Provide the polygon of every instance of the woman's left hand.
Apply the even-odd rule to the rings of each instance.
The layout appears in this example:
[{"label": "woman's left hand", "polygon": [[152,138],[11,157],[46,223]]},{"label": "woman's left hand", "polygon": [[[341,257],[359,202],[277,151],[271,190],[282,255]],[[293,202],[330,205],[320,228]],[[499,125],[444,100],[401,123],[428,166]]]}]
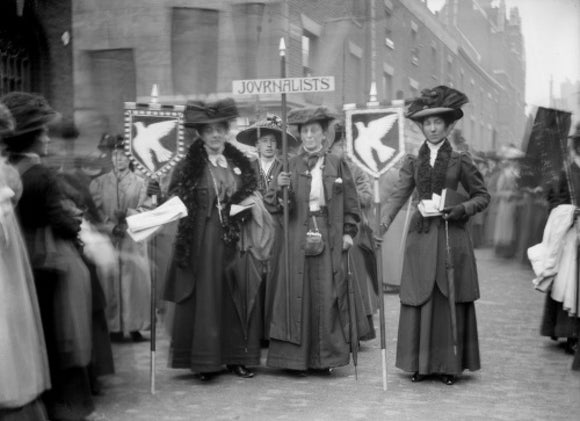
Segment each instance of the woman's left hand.
[{"label": "woman's left hand", "polygon": [[347,251],[349,248],[353,246],[353,239],[350,235],[346,234],[344,234],[343,237],[343,243],[342,247],[343,251]]},{"label": "woman's left hand", "polygon": [[443,215],[443,219],[450,221],[456,221],[462,219],[466,216],[465,207],[461,204],[455,206],[449,211],[451,212],[446,213]]}]

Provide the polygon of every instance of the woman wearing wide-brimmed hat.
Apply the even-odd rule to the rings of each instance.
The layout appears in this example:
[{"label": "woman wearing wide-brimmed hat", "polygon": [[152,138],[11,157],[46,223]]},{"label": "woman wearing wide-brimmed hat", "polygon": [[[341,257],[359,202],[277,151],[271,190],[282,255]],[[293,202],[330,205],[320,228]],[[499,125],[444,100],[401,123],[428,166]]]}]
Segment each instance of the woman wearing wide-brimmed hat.
[{"label": "woman wearing wide-brimmed hat", "polygon": [[[382,234],[386,231],[399,210],[416,190],[419,200],[430,200],[434,193],[439,194],[446,188],[457,190],[461,186],[467,193],[468,198],[450,209],[444,216],[424,217],[417,210],[412,217],[406,243],[400,294],[401,306],[398,335],[396,367],[412,373],[412,381],[420,381],[426,375],[439,374],[444,383],[451,385],[464,370],[479,370],[480,360],[474,301],[479,298],[478,276],[471,242],[465,224],[472,215],[483,210],[490,201],[482,176],[468,154],[453,151],[447,138],[456,121],[464,115],[460,107],[469,101],[463,93],[445,86],[424,90],[410,105],[406,116],[418,124],[426,138],[417,156],[409,156],[403,164],[395,192],[387,199],[383,215]],[[449,223],[449,239],[455,271],[454,279],[457,338],[457,356],[453,351],[453,339],[450,317],[449,292],[446,265],[446,237],[444,219]]]},{"label": "woman wearing wide-brimmed hat", "polygon": [[[565,352],[571,354],[576,353],[576,360],[579,360],[574,364],[575,370],[580,370],[580,353],[578,344],[580,329],[580,319],[577,317],[570,317],[569,312],[564,309],[561,293],[556,297],[552,297],[552,291],[547,291],[540,331],[541,335],[549,337],[555,340],[562,338],[566,340],[564,347]],[[568,175],[564,170],[560,175],[557,186],[548,192],[548,199],[550,210],[551,210],[562,204],[574,204],[579,207],[580,195],[580,123],[578,123],[574,132],[569,138],[571,142],[569,150],[569,158],[570,162]]]},{"label": "woman wearing wide-brimmed hat", "polygon": [[349,168],[345,160],[327,153],[326,144],[328,124],[334,118],[325,107],[292,110],[288,115],[288,122],[298,126],[302,144],[301,151],[289,161],[289,173],[281,172],[272,188],[271,205],[280,206],[281,186],[288,186],[290,195],[288,252],[290,273],[287,280],[285,276],[282,248],[276,267],[276,287],[270,331],[270,345],[267,364],[272,367],[295,370],[302,374],[311,369],[329,372],[335,367],[347,365],[349,361],[349,347],[347,341],[349,337],[346,277],[342,266],[343,252],[352,246],[361,214],[355,185]]},{"label": "woman wearing wide-brimmed hat", "polygon": [[48,153],[48,126],[59,116],[42,96],[23,92],[13,92],[3,96],[0,100],[11,112],[16,122],[14,131],[3,138],[4,151],[9,163],[17,169],[22,179],[22,195],[16,208],[32,266],[49,360],[52,388],[43,397],[50,419],[82,419],[94,410],[87,369],[91,359],[91,289],[89,273],[80,255],[78,235],[81,222],[65,207],[63,191],[55,174],[41,162],[41,157]]},{"label": "woman wearing wide-brimmed hat", "polygon": [[107,301],[107,319],[111,340],[115,342],[122,342],[127,333],[135,343],[145,340],[140,332],[150,328],[150,312],[151,280],[146,245],[134,241],[126,232],[127,227],[126,218],[129,211],[137,209],[145,203],[147,192],[147,185],[143,178],[132,172],[129,158],[125,152],[125,143],[123,135],[115,135],[107,146],[109,159],[112,165],[111,170],[93,180],[89,186],[91,196],[101,221],[100,227],[102,231],[107,233],[116,247],[118,263],[116,272],[101,281]]},{"label": "woman wearing wide-brimmed hat", "polygon": [[[282,148],[282,120],[277,115],[268,115],[267,117],[256,122],[246,129],[239,132],[236,136],[237,141],[243,144],[255,147],[259,158],[253,162],[253,166],[258,176],[258,189],[264,198],[267,194],[272,184],[284,167],[279,157],[279,153]],[[263,334],[266,341],[269,336],[269,326],[271,319],[273,299],[272,295],[275,290],[275,277],[272,277],[272,261],[268,260],[263,264],[264,278],[261,294],[263,307]],[[272,249],[272,256],[278,256],[282,241],[283,230],[280,206],[268,206],[269,200],[265,200],[265,204],[269,212],[273,213],[276,230],[274,243]],[[291,133],[287,132],[287,143],[289,150],[298,147],[299,143]]]},{"label": "woman wearing wide-brimmed hat", "polygon": [[226,266],[236,255],[236,247],[240,234],[240,214],[236,217],[230,217],[231,206],[248,198],[258,187],[257,177],[248,158],[240,151],[226,141],[231,121],[239,115],[235,102],[229,98],[212,103],[191,101],[186,104],[184,122],[189,137],[199,135],[176,170],[170,188],[170,194],[177,194],[187,207],[189,215],[180,221],[175,245],[173,261],[170,265],[165,291],[165,299],[176,303],[170,353],[170,365],[174,368],[188,368],[195,372],[202,381],[210,380],[226,366],[239,377],[248,378],[254,375],[246,366],[259,364],[261,331],[260,318],[255,315],[244,321],[248,330],[243,329],[238,316],[234,295],[238,296],[240,291],[232,291],[233,286],[226,279]]},{"label": "woman wearing wide-brimmed hat", "polygon": [[[4,158],[0,157],[0,321],[0,356],[0,372],[2,376],[0,383],[0,419],[5,420],[37,421],[46,419],[44,406],[40,397],[42,393],[50,388],[50,375],[35,285],[28,255],[14,210],[14,206],[18,201],[22,186],[17,171],[5,163]],[[14,121],[5,106],[0,103],[0,138],[14,129]]]}]

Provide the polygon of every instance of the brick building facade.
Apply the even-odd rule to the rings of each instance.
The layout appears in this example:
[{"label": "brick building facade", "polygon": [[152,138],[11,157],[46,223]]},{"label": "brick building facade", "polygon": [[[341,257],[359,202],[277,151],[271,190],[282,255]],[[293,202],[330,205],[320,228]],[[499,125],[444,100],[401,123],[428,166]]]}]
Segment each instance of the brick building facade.
[{"label": "brick building facade", "polygon": [[[292,94],[287,97],[291,106],[322,103],[340,111],[345,103],[364,103],[367,99],[372,80],[376,81],[378,99],[383,102],[414,97],[421,89],[447,83],[465,92],[470,99],[465,117],[457,126],[471,147],[478,150],[489,150],[521,139],[524,124],[525,60],[519,17],[516,8],[507,13],[502,0],[498,8],[489,0],[448,0],[439,14],[434,14],[422,0],[101,0],[9,0],[2,3],[1,19],[12,24],[5,25],[0,39],[13,37],[19,30],[27,35],[33,72],[27,89],[42,92],[67,119],[74,119],[81,132],[81,142],[93,149],[102,132],[122,132],[122,108],[125,101],[147,101],[153,84],[158,84],[161,102],[182,104],[190,98],[207,99],[231,95],[233,79],[275,78],[280,76],[279,39],[284,36],[287,46],[287,77],[330,75],[335,77],[335,91],[331,93]],[[279,96],[236,97],[245,118],[245,124],[268,111],[279,112]],[[13,19],[18,4],[24,4],[23,15]]]}]

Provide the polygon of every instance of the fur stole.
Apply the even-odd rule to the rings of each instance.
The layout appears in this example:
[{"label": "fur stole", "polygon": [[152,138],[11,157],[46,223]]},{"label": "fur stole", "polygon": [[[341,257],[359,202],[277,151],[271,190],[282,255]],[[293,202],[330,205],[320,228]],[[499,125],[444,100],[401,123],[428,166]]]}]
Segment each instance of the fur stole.
[{"label": "fur stole", "polygon": [[431,199],[433,193],[440,195],[445,186],[445,182],[447,170],[452,151],[449,141],[445,139],[438,152],[433,168],[430,164],[430,151],[426,140],[421,147],[418,154],[418,163],[417,188],[420,200],[427,199]]},{"label": "fur stole", "polygon": [[[180,266],[187,266],[191,257],[191,239],[194,231],[197,214],[197,205],[195,195],[195,190],[203,174],[204,170],[209,163],[208,156],[202,140],[199,139],[191,145],[178,173],[175,191],[188,209],[188,216],[182,219],[179,223],[175,253],[177,261]],[[224,242],[230,245],[235,244],[239,238],[240,222],[245,213],[239,214],[233,218],[229,217],[230,208],[232,204],[237,204],[252,194],[258,188],[258,179],[250,160],[234,146],[226,142],[223,153],[227,160],[241,171],[241,185],[238,189],[223,205],[223,216]]]},{"label": "fur stole", "polygon": [[[430,151],[426,140],[419,150],[417,161],[417,180],[416,184],[420,200],[426,199],[431,200],[433,192],[440,195],[445,186],[445,182],[448,165],[451,157],[452,151],[449,141],[446,138],[439,149],[433,168],[430,164]],[[433,218],[424,218],[417,212],[415,223],[415,230],[420,233],[426,233],[429,231]]]}]

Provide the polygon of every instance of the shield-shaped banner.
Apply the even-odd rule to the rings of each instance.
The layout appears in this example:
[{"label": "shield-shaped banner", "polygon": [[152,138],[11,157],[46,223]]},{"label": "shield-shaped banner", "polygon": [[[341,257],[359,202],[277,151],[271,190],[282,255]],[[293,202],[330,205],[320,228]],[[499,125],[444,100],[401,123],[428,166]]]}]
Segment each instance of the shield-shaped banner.
[{"label": "shield-shaped banner", "polygon": [[402,108],[371,108],[369,109],[358,109],[346,110],[345,128],[346,132],[347,153],[358,166],[374,177],[379,177],[386,172],[401,158],[405,155],[404,128],[404,118]]},{"label": "shield-shaped banner", "polygon": [[125,151],[138,170],[149,178],[157,178],[166,173],[180,161],[185,156],[183,141],[184,134],[183,123],[183,106],[173,106],[169,105],[125,103]]}]

